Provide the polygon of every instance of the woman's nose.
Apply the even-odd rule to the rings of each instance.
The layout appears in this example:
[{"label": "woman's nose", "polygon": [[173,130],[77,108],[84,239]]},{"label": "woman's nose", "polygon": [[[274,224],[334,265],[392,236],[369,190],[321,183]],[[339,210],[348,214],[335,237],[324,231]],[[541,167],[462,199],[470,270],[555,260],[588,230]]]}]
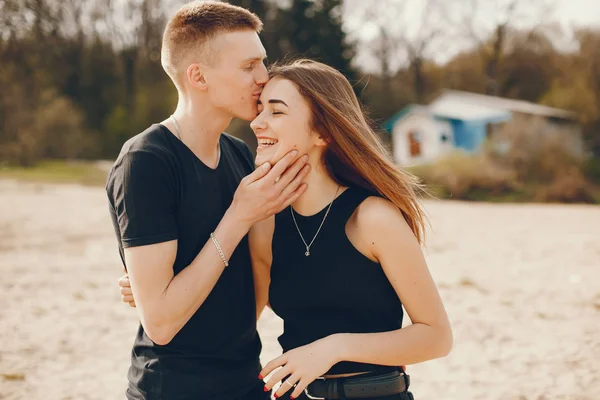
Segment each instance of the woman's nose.
[{"label": "woman's nose", "polygon": [[251,129],[255,132],[256,132],[259,130],[264,129],[265,125],[264,121],[259,114],[250,124]]}]

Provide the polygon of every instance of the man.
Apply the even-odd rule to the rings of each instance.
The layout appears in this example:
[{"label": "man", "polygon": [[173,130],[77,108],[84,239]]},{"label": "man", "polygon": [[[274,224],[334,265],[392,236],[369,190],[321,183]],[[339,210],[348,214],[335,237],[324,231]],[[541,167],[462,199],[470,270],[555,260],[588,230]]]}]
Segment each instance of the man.
[{"label": "man", "polygon": [[222,133],[233,117],[249,120],[257,115],[257,100],[268,77],[263,61],[266,55],[258,36],[262,22],[248,10],[219,2],[185,4],[171,19],[164,32],[161,62],[177,89],[179,98],[176,110],[170,118],[134,137],[125,144],[109,175],[106,187],[122,260],[127,269],[141,324],[133,347],[127,399],[268,399],[259,378],[261,343],[256,331],[256,310],[247,235],[252,225],[285,208],[304,191],[305,159],[291,152],[273,166],[266,164],[253,171],[254,163],[249,149],[241,141]]}]

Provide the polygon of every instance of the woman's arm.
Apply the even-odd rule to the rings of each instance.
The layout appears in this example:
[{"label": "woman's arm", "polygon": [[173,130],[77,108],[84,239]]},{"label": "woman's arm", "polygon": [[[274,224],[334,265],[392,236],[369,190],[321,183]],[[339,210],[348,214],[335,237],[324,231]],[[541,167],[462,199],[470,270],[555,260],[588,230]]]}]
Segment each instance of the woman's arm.
[{"label": "woman's arm", "polygon": [[257,321],[268,302],[268,292],[270,281],[270,271],[272,260],[272,241],[274,230],[274,216],[254,224],[251,228],[248,235],[250,254],[252,263],[256,302],[256,315]]},{"label": "woman's arm", "polygon": [[364,334],[344,334],[334,335],[329,339],[336,349],[338,360],[352,361],[385,365],[406,365],[446,356],[452,348],[453,338],[450,323],[438,291],[427,266],[420,246],[400,211],[392,202],[372,196],[360,205],[356,217],[356,221],[359,235],[368,243],[370,254],[364,254],[378,260],[404,306],[412,322],[410,326],[392,332]]},{"label": "woman's arm", "polygon": [[[332,335],[286,353],[267,364],[260,375],[265,377],[278,367],[282,367],[267,381],[266,388],[270,389],[285,376],[292,375],[287,380],[292,384],[297,384],[292,394],[293,399],[298,397],[305,387],[318,377],[325,373],[335,364],[342,361],[350,361],[382,365],[398,366],[417,363],[447,355],[451,349],[453,341],[451,327],[436,286],[429,272],[419,244],[400,211],[392,202],[376,197],[370,197],[360,205],[356,213],[356,236],[361,242],[360,250],[368,257],[379,262],[405,308],[412,322],[408,327],[389,332],[357,334],[344,333]],[[289,389],[291,385],[283,384],[276,393],[279,397]]]}]

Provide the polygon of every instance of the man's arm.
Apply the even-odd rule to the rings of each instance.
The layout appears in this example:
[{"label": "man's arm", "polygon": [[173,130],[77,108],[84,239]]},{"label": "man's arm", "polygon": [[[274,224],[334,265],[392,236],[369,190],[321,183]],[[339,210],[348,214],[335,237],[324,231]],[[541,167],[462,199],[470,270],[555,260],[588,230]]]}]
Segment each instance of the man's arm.
[{"label": "man's arm", "polygon": [[[171,241],[143,246],[125,248],[125,259],[139,316],[146,333],[155,343],[162,345],[169,343],[202,304],[214,287],[225,267],[223,262],[213,242],[209,240],[189,266],[174,277],[173,266],[177,250],[177,240]],[[309,167],[305,166],[306,158],[294,161],[296,155],[289,153],[272,168],[267,164],[262,166],[242,180],[234,196],[234,200],[217,227],[214,233],[226,258],[229,259],[234,250],[253,224],[273,215],[289,205],[303,193],[306,187],[302,182],[308,172]]]},{"label": "man's arm", "polygon": [[272,242],[275,224],[275,216],[253,224],[250,230],[248,236],[250,252],[252,263],[254,281],[256,304],[256,315],[257,321],[268,302],[268,293],[270,282],[270,270],[272,262]]},{"label": "man's arm", "polygon": [[[256,303],[256,318],[258,320],[265,306],[269,306],[268,299],[268,293],[270,282],[270,270],[272,262],[272,241],[274,230],[274,216],[256,223],[250,228],[248,235],[251,259],[252,263]],[[118,281],[123,302],[127,303],[132,307],[136,307],[134,297],[131,289],[131,285],[128,274],[124,270],[125,274]]]},{"label": "man's arm", "polygon": [[[175,276],[173,270],[177,249],[177,240],[144,246],[125,248],[125,258],[133,292],[141,322],[147,335],[158,345],[167,345],[203,303],[214,287],[225,267],[223,262],[212,241],[208,241],[200,252],[188,267]],[[228,260],[247,230],[243,224],[235,221],[235,216],[228,214],[222,219],[214,234],[220,244],[225,256]]]}]

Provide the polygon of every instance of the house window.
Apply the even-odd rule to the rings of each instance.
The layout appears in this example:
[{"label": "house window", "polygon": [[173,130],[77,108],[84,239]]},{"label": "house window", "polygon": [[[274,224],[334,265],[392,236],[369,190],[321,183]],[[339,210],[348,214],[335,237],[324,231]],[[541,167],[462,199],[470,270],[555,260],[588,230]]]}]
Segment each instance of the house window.
[{"label": "house window", "polygon": [[416,157],[421,155],[421,135],[417,132],[414,131],[410,131],[408,135],[409,145],[410,156],[412,157]]}]

